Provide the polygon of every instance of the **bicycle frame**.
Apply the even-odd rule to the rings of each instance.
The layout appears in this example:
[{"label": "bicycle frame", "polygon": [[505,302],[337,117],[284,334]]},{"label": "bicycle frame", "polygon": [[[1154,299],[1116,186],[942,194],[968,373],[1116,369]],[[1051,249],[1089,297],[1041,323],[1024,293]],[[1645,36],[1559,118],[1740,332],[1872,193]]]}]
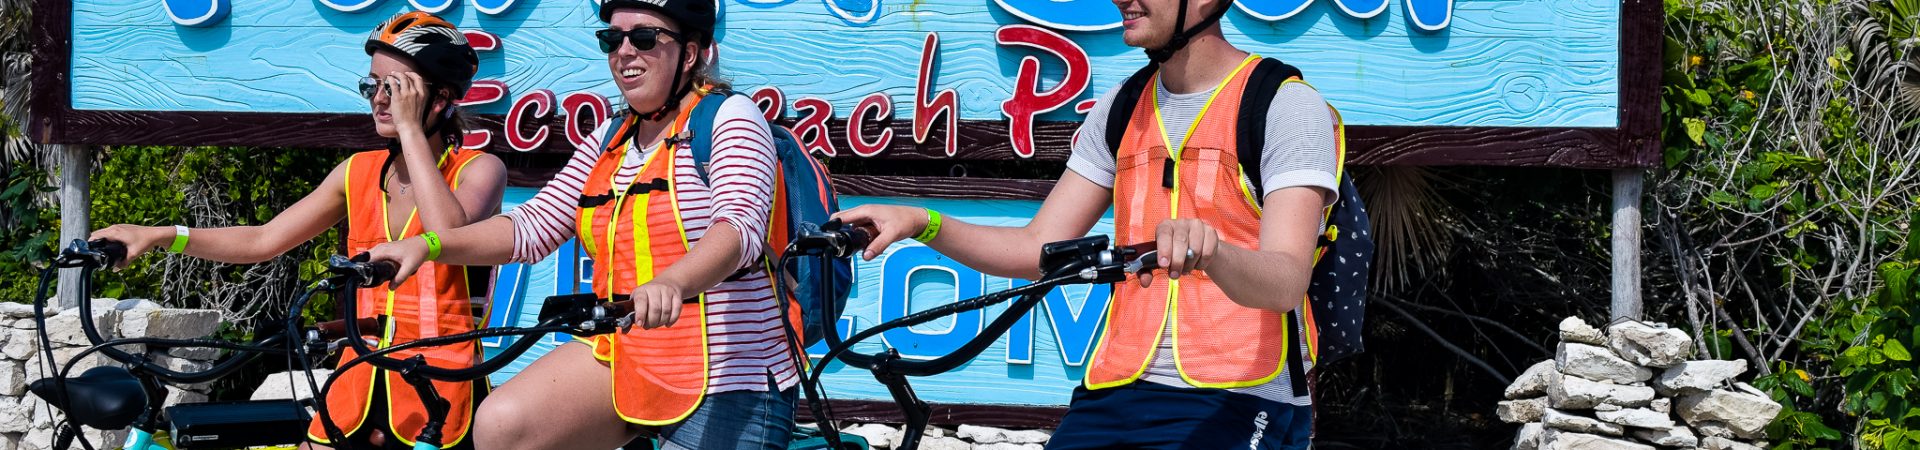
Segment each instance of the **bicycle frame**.
[{"label": "bicycle frame", "polygon": [[[433,388],[430,381],[470,381],[484,377],[504,367],[533,347],[540,340],[527,338],[554,332],[564,332],[577,336],[588,336],[613,332],[625,324],[622,317],[631,310],[631,302],[601,302],[591,299],[555,303],[549,298],[549,305],[541,311],[541,321],[536,326],[527,328],[509,327],[488,328],[450,335],[425,338],[375,349],[364,343],[361,319],[344,319],[345,342],[360,355],[338,365],[336,370],[343,371],[359,364],[366,364],[397,373],[419,394],[428,410],[428,419],[414,440],[414,450],[438,450],[441,439],[439,432],[451,407]],[[352,259],[336,256],[329,261],[329,269],[335,276],[316,284],[295,301],[296,309],[319,291],[336,290],[344,311],[357,311],[357,297],[351,290],[356,287],[378,285],[392,279],[394,268],[390,262],[365,262],[360,256]],[[519,340],[495,356],[465,368],[447,368],[430,366],[420,354],[404,360],[384,356],[403,350],[448,345],[493,336],[523,336]],[[323,425],[333,440],[343,442],[343,434],[335,428],[323,402],[318,402]],[[329,380],[325,385],[316,389],[316,398],[325,399],[335,380]]]},{"label": "bicycle frame", "polygon": [[[827,365],[838,359],[848,365],[869,370],[902,408],[907,428],[897,449],[916,450],[929,420],[931,408],[915,394],[907,377],[934,375],[952,370],[971,360],[989,347],[1044,298],[1046,293],[1057,287],[1076,284],[1104,284],[1124,281],[1126,274],[1153,269],[1157,262],[1135,257],[1151,247],[1151,243],[1112,248],[1104,235],[1046,244],[1043,250],[1040,264],[1047,275],[1034,283],[937,307],[879,324],[840,341],[834,333],[826,333],[830,349],[810,371],[808,382],[817,384]],[[930,360],[904,360],[893,347],[872,355],[851,352],[853,345],[889,330],[915,325],[962,312],[980,309],[1010,300],[1017,299],[979,334],[953,352]],[[830,419],[815,406],[816,419],[825,425]],[[828,433],[830,443],[838,448],[837,434]]]}]

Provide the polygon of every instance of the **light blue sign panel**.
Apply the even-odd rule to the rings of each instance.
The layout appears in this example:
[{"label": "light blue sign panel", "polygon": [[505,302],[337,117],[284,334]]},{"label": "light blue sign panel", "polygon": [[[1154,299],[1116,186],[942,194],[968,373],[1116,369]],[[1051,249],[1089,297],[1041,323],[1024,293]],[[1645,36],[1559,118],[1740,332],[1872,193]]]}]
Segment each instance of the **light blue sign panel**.
[{"label": "light blue sign panel", "polygon": [[[1090,356],[1110,293],[1107,286],[1072,286],[1054,290],[1013,329],[977,358],[951,373],[913,380],[922,399],[937,403],[1040,405],[1066,405],[1073,387],[1080,383],[1086,361]],[[856,285],[841,322],[843,336],[905,314],[1021,284],[1026,282],[985,276],[914,242],[893,244],[882,257],[855,264]],[[570,245],[548,258],[532,266],[508,265],[496,271],[490,325],[534,326],[542,300],[550,295],[590,291],[590,268]],[[980,328],[1007,310],[1004,304],[887,333],[855,349],[870,353],[890,345],[912,359],[942,356],[980,333]],[[1038,209],[1038,201],[990,200],[941,200],[898,198],[842,197],[845,208],[872,203],[902,204],[935,208],[948,215],[972,223],[996,225],[1023,225]],[[891,397],[866,371],[830,365],[823,382],[831,399],[886,400]],[[569,338],[556,334],[491,378],[497,384],[505,382],[533,360]],[[508,188],[508,207],[530,199],[534,189]],[[489,357],[513,341],[504,338],[483,344]],[[1112,234],[1111,216],[1099,220],[1091,234]],[[824,344],[808,350],[816,357],[825,352]]]},{"label": "light blue sign panel", "polygon": [[[606,64],[590,33],[600,25],[592,1],[415,0],[90,0],[73,2],[72,107],[87,110],[207,111],[362,113],[369,109],[354,87],[369,65],[361,45],[370,28],[400,10],[435,8],[462,27],[498,35],[501,47],[481,52],[479,78],[506,83],[507,98],[475,106],[482,113],[504,114],[513,99],[542,88],[561,95],[584,91],[617,98]],[[1618,116],[1620,3],[1615,0],[1240,0],[1224,21],[1232,43],[1298,65],[1351,124],[1437,126],[1614,127]],[[1041,25],[1072,40],[1071,56],[1085,55],[1092,81],[1074,97],[1077,104],[1112,88],[1146,61],[1140,51],[1124,46],[1108,0],[719,0],[726,27],[718,35],[722,73],[747,90],[770,86],[782,89],[788,104],[806,97],[825,99],[842,119],[864,98],[882,92],[891,100],[896,119],[912,119],[922,51],[929,32],[939,36],[928,91],[955,90],[962,120],[1006,120],[1001,104],[1013,97],[1022,58],[1038,60],[1042,90],[1060,83],[1067,61],[1020,44],[995,42],[995,30],[1017,25]],[[1079,120],[1073,107],[1063,107],[1041,115],[1046,120]]]}]

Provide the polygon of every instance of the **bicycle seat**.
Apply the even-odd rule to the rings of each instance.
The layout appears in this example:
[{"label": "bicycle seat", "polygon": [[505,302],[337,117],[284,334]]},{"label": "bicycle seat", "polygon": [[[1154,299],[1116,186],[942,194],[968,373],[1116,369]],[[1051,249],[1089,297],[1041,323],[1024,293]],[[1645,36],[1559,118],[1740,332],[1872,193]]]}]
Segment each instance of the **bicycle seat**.
[{"label": "bicycle seat", "polygon": [[148,399],[139,380],[126,368],[115,366],[101,366],[87,370],[82,375],[65,379],[66,395],[62,396],[58,391],[59,384],[53,378],[44,378],[32,382],[27,389],[67,415],[73,420],[88,427],[107,430],[127,428],[146,410]]}]

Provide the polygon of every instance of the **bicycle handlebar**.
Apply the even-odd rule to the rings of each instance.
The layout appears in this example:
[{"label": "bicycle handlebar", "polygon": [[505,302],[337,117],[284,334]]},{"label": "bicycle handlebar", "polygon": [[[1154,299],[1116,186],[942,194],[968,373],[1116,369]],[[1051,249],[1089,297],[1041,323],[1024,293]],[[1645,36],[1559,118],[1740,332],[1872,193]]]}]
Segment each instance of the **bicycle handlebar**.
[{"label": "bicycle handlebar", "polygon": [[[108,267],[123,261],[127,254],[127,247],[121,242],[105,239],[89,241],[75,239],[56,256],[53,265],[43,279],[51,275],[51,271],[58,268],[77,268],[81,270],[79,296],[76,307],[85,313],[79,313],[81,328],[91,347],[84,351],[82,355],[97,352],[123,364],[133,366],[162,380],[175,383],[190,384],[207,382],[229,374],[262,353],[274,353],[280,350],[268,347],[285,338],[279,333],[269,333],[261,339],[245,344],[203,339],[175,339],[143,338],[108,340],[100,334],[92,316],[92,274],[99,269]],[[126,352],[114,347],[135,343],[169,348],[186,347],[204,347],[228,349],[237,351],[206,370],[198,371],[175,371],[154,363],[144,356]],[[64,378],[71,365],[71,359],[58,375]],[[44,319],[44,311],[36,311],[36,316]],[[35,298],[46,298],[43,292]]]}]

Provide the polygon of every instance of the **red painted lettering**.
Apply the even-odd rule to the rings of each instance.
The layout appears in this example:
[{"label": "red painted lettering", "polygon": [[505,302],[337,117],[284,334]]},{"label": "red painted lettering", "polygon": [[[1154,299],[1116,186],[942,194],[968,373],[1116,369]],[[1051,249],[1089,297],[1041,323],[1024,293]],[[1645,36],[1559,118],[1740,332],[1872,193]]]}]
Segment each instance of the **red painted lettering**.
[{"label": "red painted lettering", "polygon": [[1004,46],[1027,46],[1049,53],[1066,64],[1065,75],[1059,84],[1046,91],[1039,90],[1040,59],[1033,56],[1022,57],[1011,98],[1002,103],[1003,114],[1009,118],[1009,130],[1014,150],[1019,157],[1032,157],[1035,153],[1032,130],[1036,116],[1063,107],[1084,92],[1090,80],[1090,71],[1087,53],[1075,42],[1053,31],[1029,25],[1007,25],[996,31],[997,43]]},{"label": "red painted lettering", "polygon": [[914,139],[917,144],[924,144],[930,134],[935,121],[944,116],[946,123],[946,135],[944,141],[945,156],[954,156],[957,150],[957,125],[958,108],[956,92],[950,88],[939,91],[931,100],[927,99],[933,80],[933,64],[939,50],[939,40],[937,32],[929,32],[926,37],[918,70],[915,93],[915,108],[913,118]]},{"label": "red painted lettering", "polygon": [[846,132],[850,146],[855,155],[862,157],[869,157],[877,155],[889,146],[894,135],[893,130],[889,127],[883,127],[874,141],[870,142],[861,131],[871,115],[875,121],[890,122],[893,115],[893,101],[884,93],[874,93],[864,98],[851,113],[846,124]]},{"label": "red painted lettering", "polygon": [[543,120],[531,136],[522,136],[520,130],[523,124],[533,119],[548,119],[554,114],[555,95],[548,89],[539,89],[522,96],[516,100],[510,109],[503,130],[510,147],[517,151],[525,152],[533,150],[544,144],[550,133]]}]

